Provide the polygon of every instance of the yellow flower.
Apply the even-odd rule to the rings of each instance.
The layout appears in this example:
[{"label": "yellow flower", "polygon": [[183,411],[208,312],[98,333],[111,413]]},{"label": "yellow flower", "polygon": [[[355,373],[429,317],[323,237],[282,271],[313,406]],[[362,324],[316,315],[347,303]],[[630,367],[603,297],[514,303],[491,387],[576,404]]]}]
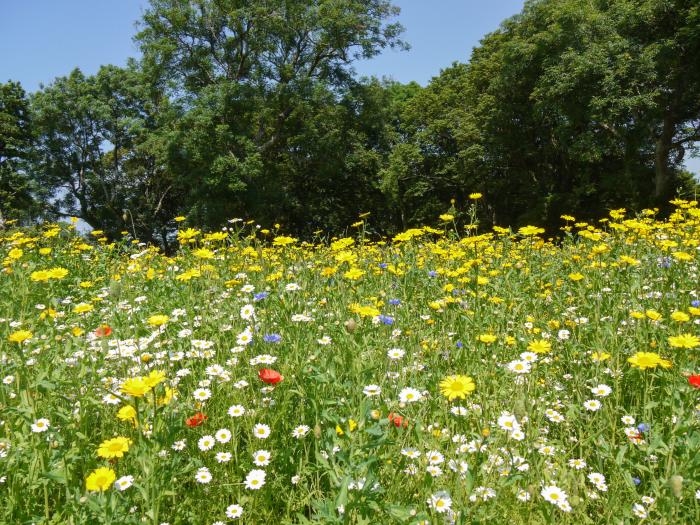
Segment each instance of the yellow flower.
[{"label": "yellow flower", "polygon": [[125,380],[121,385],[120,389],[122,393],[135,397],[141,397],[148,393],[152,388],[148,383],[143,377],[136,377]]},{"label": "yellow flower", "polygon": [[187,229],[178,231],[177,238],[181,244],[186,244],[197,236],[201,233],[200,231],[192,228]]},{"label": "yellow flower", "polygon": [[454,218],[454,216],[450,214],[442,214],[438,217],[444,222],[449,222],[453,220]]},{"label": "yellow flower", "polygon": [[165,390],[165,394],[159,398],[158,397],[157,404],[160,406],[168,405],[175,397],[176,391],[166,385]]},{"label": "yellow flower", "polygon": [[164,372],[156,370],[152,370],[149,374],[144,380],[149,387],[153,388],[165,380],[166,376]]},{"label": "yellow flower", "polygon": [[681,334],[677,336],[670,336],[668,339],[670,346],[677,348],[682,348],[691,349],[700,346],[700,338],[694,335],[685,333],[687,334]]},{"label": "yellow flower", "polygon": [[129,421],[136,425],[137,413],[134,407],[130,405],[126,405],[120,409],[117,413],[117,418],[123,421]]},{"label": "yellow flower", "polygon": [[524,236],[532,236],[540,234],[545,232],[546,231],[542,228],[537,227],[528,225],[528,226],[523,227],[519,228],[518,233]]},{"label": "yellow flower", "polygon": [[86,479],[86,489],[89,491],[104,491],[111,487],[116,479],[116,473],[111,469],[102,467],[93,471]]},{"label": "yellow flower", "polygon": [[686,252],[680,251],[676,251],[678,252],[672,252],[672,256],[677,260],[682,261],[688,261],[693,260],[693,256],[690,254]]},{"label": "yellow flower", "polygon": [[50,273],[48,271],[44,270],[39,270],[31,273],[30,278],[33,282],[46,282],[48,281],[50,277]]},{"label": "yellow flower", "polygon": [[86,303],[80,303],[74,307],[73,312],[79,314],[86,313],[91,311],[95,308],[92,304]]},{"label": "yellow flower", "polygon": [[285,236],[279,236],[274,239],[273,244],[275,246],[285,246],[293,244],[298,241],[297,240],[296,238]]},{"label": "yellow flower", "polygon": [[678,311],[676,311],[671,314],[671,317],[674,321],[679,322],[686,322],[690,320],[690,316],[684,312]]},{"label": "yellow flower", "polygon": [[97,456],[107,459],[120,458],[129,450],[129,446],[133,441],[131,439],[124,437],[117,437],[112,439],[106,440],[101,443],[97,451]]},{"label": "yellow flower", "polygon": [[477,193],[470,193],[469,195],[469,199],[473,200],[477,200],[481,198],[482,198],[483,195],[481,193],[475,192]]},{"label": "yellow flower", "polygon": [[340,251],[345,249],[351,246],[355,243],[354,239],[350,238],[341,238],[331,243],[330,247],[332,251]]},{"label": "yellow flower", "polygon": [[22,249],[16,248],[13,249],[8,252],[8,257],[12,260],[16,260],[22,257],[23,253],[24,253]]},{"label": "yellow flower", "polygon": [[491,344],[497,340],[497,336],[496,336],[492,334],[482,334],[477,337],[479,341],[487,344]]},{"label": "yellow flower", "polygon": [[182,222],[186,220],[186,217],[182,216],[178,216],[173,219],[177,222]]},{"label": "yellow flower", "polygon": [[25,330],[18,330],[9,335],[8,339],[10,342],[21,343],[31,338],[32,338],[33,334],[29,331]]},{"label": "yellow flower", "polygon": [[584,279],[584,275],[580,273],[576,272],[577,273],[571,273],[569,274],[569,278],[573,281],[579,281],[583,279]]},{"label": "yellow flower", "polygon": [[591,356],[594,361],[599,362],[605,361],[611,357],[611,354],[604,352],[593,352]]},{"label": "yellow flower", "polygon": [[67,269],[60,267],[55,267],[57,268],[52,268],[48,270],[50,278],[59,280],[62,279],[67,276],[69,272]]},{"label": "yellow flower", "polygon": [[159,314],[152,316],[148,318],[147,323],[152,326],[159,326],[163,325],[168,322],[169,318],[167,315]]},{"label": "yellow flower", "polygon": [[551,351],[551,344],[547,340],[541,339],[530,342],[527,348],[528,350],[539,354],[543,353],[547,353]]},{"label": "yellow flower", "polygon": [[202,259],[211,259],[215,256],[214,252],[208,249],[204,248],[201,248],[197,249],[192,252],[195,257]]},{"label": "yellow flower", "polygon": [[662,315],[658,312],[654,310],[648,309],[650,310],[646,310],[645,314],[650,320],[655,321],[659,321],[662,319]]},{"label": "yellow flower", "polygon": [[354,267],[347,271],[342,275],[347,279],[352,280],[356,280],[363,276],[366,272],[358,268]]},{"label": "yellow flower", "polygon": [[628,362],[634,367],[639,368],[642,370],[653,369],[660,365],[663,368],[670,368],[672,365],[670,361],[661,358],[658,354],[651,352],[637,352],[634,356],[628,358]]},{"label": "yellow flower", "polygon": [[376,308],[371,306],[364,306],[357,304],[353,304],[350,308],[351,311],[363,317],[374,317],[380,315],[381,311]]},{"label": "yellow flower", "polygon": [[471,377],[463,375],[451,375],[442,380],[439,385],[441,392],[450,401],[458,398],[463,399],[469,394],[475,390],[475,383]]}]

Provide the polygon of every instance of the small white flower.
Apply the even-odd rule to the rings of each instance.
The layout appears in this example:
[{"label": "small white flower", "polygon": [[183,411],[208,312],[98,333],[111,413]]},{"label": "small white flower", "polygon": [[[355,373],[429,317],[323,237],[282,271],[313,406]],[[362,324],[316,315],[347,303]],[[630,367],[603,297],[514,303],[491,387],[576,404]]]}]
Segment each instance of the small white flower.
[{"label": "small white flower", "polygon": [[45,418],[40,418],[35,421],[31,426],[32,432],[37,433],[45,432],[49,429],[50,425],[50,421]]},{"label": "small white flower", "polygon": [[243,406],[239,405],[234,405],[228,408],[228,415],[232,417],[240,417],[244,415],[245,413],[245,409]]},{"label": "small white flower", "polygon": [[612,391],[611,387],[608,387],[610,386],[604,384],[600,384],[595,387],[591,388],[591,391],[595,396],[600,397],[607,397]]},{"label": "small white flower", "polygon": [[227,443],[230,441],[232,434],[230,433],[232,432],[227,429],[221,429],[217,431],[215,435],[215,439],[220,443]]},{"label": "small white flower", "polygon": [[124,491],[133,485],[134,477],[130,475],[126,475],[118,479],[114,483],[114,487],[120,491]]},{"label": "small white flower", "polygon": [[209,483],[212,479],[212,476],[208,468],[203,467],[198,469],[196,473],[195,478],[198,483],[205,484]]},{"label": "small white flower", "polygon": [[270,463],[271,455],[270,451],[264,450],[259,450],[253,453],[253,461],[256,466],[266,466]]},{"label": "small white flower", "polygon": [[259,490],[265,483],[266,474],[265,471],[258,469],[252,469],[247,475],[245,479],[245,488],[251,490]]},{"label": "small white flower", "polygon": [[208,400],[211,396],[211,390],[210,390],[206,388],[197,388],[193,393],[193,395],[196,400],[200,402]]},{"label": "small white flower", "polygon": [[438,513],[445,513],[450,511],[452,503],[452,501],[448,493],[444,492],[438,492],[430,497],[427,501],[429,507],[434,510]]},{"label": "small white flower", "polygon": [[215,456],[216,461],[219,463],[225,463],[229,462],[232,458],[232,454],[228,452],[218,452]]},{"label": "small white flower", "polygon": [[198,440],[198,446],[200,450],[205,451],[211,450],[215,446],[216,442],[215,438],[209,435],[205,435]]},{"label": "small white flower", "polygon": [[261,439],[266,439],[270,434],[270,427],[267,425],[258,423],[254,426],[253,430],[253,434],[256,438]]},{"label": "small white flower", "polygon": [[588,400],[583,403],[584,408],[586,408],[586,410],[595,412],[601,408],[601,404],[600,401],[596,400]]},{"label": "small white flower", "polygon": [[237,504],[233,504],[229,506],[228,506],[226,510],[226,516],[230,519],[236,519],[242,516],[243,512],[243,508],[239,505]]},{"label": "small white flower", "polygon": [[310,431],[310,427],[309,427],[305,425],[298,425],[292,432],[292,436],[297,439],[301,439],[303,437]]},{"label": "small white flower", "polygon": [[415,388],[407,387],[401,390],[399,394],[399,398],[401,402],[406,403],[410,403],[419,401],[423,398],[423,394]]},{"label": "small white flower", "polygon": [[380,386],[371,384],[373,385],[368,385],[364,387],[363,392],[367,397],[375,397],[380,395],[381,393],[381,388]]}]

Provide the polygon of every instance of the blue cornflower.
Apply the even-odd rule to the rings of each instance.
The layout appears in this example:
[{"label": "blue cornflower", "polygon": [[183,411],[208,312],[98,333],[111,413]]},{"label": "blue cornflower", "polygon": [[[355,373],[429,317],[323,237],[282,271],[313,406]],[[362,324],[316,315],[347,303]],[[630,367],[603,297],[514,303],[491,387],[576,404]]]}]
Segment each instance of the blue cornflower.
[{"label": "blue cornflower", "polygon": [[383,315],[379,315],[378,317],[380,322],[386,325],[392,325],[394,322],[394,318],[390,316]]},{"label": "blue cornflower", "polygon": [[638,431],[641,433],[648,432],[650,428],[648,424],[644,423],[640,423],[637,427]]},{"label": "blue cornflower", "polygon": [[259,301],[264,299],[268,297],[269,293],[265,291],[257,293],[253,296],[254,301]]},{"label": "blue cornflower", "polygon": [[402,302],[398,299],[389,299],[388,303],[391,305],[400,305],[401,303]]},{"label": "blue cornflower", "polygon": [[437,272],[433,270],[432,270],[428,272],[428,276],[431,277],[435,277],[437,276]]},{"label": "blue cornflower", "polygon": [[272,333],[274,334],[267,334],[263,336],[263,340],[266,342],[271,343],[279,343],[282,339],[281,335]]}]

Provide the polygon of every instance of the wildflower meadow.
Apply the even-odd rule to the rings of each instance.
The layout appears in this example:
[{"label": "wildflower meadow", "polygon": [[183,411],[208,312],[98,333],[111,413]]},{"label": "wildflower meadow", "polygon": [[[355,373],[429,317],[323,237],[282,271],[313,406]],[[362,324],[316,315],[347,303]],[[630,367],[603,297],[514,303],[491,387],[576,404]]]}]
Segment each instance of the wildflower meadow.
[{"label": "wildflower meadow", "polygon": [[470,211],[444,213],[431,225],[384,238],[372,233],[372,216],[363,216],[341,236],[307,242],[285,235],[283,225],[269,229],[235,219],[220,231],[208,233],[189,227],[185,217],[176,217],[178,251],[168,255],[125,234],[119,242],[110,242],[98,231],[80,235],[69,223],[0,230],[0,496],[1,524],[409,524],[478,523],[547,524],[638,523],[688,524],[700,522],[700,209],[695,201],[675,200],[672,214],[662,220],[653,209],[634,214],[621,209],[590,223],[565,215],[556,236],[534,226],[480,231],[474,219],[481,195],[472,194]]}]

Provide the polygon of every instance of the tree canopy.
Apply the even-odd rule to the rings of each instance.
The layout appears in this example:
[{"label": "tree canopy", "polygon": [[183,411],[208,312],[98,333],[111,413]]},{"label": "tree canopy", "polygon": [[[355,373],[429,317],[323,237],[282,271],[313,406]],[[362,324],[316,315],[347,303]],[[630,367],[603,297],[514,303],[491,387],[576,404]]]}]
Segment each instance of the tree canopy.
[{"label": "tree canopy", "polygon": [[135,37],[143,56],[124,67],[105,65],[93,76],[74,70],[28,97],[16,81],[0,85],[0,214],[20,218],[77,216],[114,238],[125,230],[138,239],[170,245],[177,215],[186,215],[193,226],[220,227],[233,217],[251,218],[268,225],[279,221],[287,231],[307,236],[319,231],[342,231],[363,212],[373,212],[377,232],[386,234],[434,219],[453,205],[460,209],[472,191],[485,194],[481,220],[490,225],[556,224],[562,213],[591,217],[614,207],[662,206],[678,192],[692,195],[698,186],[682,165],[700,141],[700,7],[693,0],[533,0],[475,47],[469,61],[442,70],[426,87],[356,76],[352,62],[374,56],[387,47],[405,48],[397,8],[388,0],[150,0]]}]

